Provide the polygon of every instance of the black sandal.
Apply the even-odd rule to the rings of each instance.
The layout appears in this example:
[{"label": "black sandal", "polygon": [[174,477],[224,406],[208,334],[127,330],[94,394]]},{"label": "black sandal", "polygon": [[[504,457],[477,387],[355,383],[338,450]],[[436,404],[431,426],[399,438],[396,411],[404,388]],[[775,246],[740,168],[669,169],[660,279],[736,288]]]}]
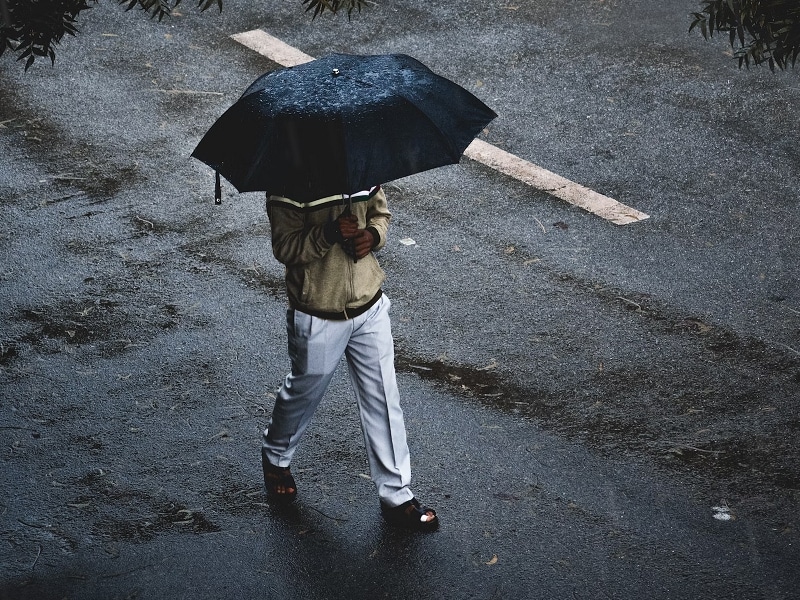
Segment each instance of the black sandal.
[{"label": "black sandal", "polygon": [[421,504],[416,498],[412,499],[396,507],[390,507],[381,501],[381,512],[383,517],[389,524],[419,531],[431,531],[437,529],[439,525],[439,520],[434,510]]},{"label": "black sandal", "polygon": [[272,464],[266,457],[262,455],[262,462],[265,485],[268,498],[271,500],[282,503],[291,503],[296,499],[297,493],[297,487],[289,467],[279,467]]}]

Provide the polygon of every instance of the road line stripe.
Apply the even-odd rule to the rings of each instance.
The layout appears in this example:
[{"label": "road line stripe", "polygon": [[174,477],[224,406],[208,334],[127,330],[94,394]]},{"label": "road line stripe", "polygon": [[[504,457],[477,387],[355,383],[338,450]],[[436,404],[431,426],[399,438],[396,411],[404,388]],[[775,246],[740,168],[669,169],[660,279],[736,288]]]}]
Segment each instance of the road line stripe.
[{"label": "road line stripe", "polygon": [[279,39],[266,33],[262,30],[252,30],[246,32],[235,34],[231,36],[234,40],[279,64],[285,67],[294,66],[315,60],[314,58],[291,46]]},{"label": "road line stripe", "polygon": [[[648,215],[536,165],[477,138],[466,148],[465,156],[580,208],[618,225],[624,225],[647,219]],[[314,58],[259,29],[231,35],[232,39],[285,67],[293,66],[312,61]]]},{"label": "road line stripe", "polygon": [[464,155],[529,185],[612,222],[618,225],[628,224],[648,218],[648,215],[574,182],[498,148],[479,139],[475,139],[466,149]]}]

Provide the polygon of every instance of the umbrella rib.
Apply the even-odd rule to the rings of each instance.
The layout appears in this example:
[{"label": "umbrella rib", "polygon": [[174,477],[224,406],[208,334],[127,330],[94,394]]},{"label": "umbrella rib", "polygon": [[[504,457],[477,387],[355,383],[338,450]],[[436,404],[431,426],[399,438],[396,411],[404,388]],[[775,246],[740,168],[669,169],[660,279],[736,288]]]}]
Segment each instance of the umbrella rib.
[{"label": "umbrella rib", "polygon": [[398,94],[407,102],[431,124],[439,134],[439,137],[445,141],[449,150],[450,157],[454,163],[458,162],[462,154],[464,149],[458,150],[460,149],[455,148],[450,138],[446,135],[435,121],[429,117],[427,113],[423,110],[412,100],[403,94]]}]

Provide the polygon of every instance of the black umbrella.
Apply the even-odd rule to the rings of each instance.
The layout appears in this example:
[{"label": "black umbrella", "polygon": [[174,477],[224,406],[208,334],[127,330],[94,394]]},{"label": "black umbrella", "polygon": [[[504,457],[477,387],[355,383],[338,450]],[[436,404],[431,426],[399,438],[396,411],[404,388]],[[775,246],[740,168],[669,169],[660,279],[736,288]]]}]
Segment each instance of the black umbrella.
[{"label": "black umbrella", "polygon": [[[212,167],[242,192],[261,191],[305,201],[337,194],[351,194],[391,180],[441,166],[458,163],[464,150],[496,114],[467,90],[447,79],[437,75],[420,62],[403,54],[367,56],[334,54],[300,65],[270,72],[258,78],[210,128],[191,155]],[[217,202],[221,199],[218,185]]]}]

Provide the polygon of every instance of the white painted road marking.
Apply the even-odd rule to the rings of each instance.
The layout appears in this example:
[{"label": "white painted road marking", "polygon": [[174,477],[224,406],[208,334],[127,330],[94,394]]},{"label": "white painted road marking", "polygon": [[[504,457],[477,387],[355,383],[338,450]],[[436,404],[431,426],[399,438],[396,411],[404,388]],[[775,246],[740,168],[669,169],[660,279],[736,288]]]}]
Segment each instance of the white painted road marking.
[{"label": "white painted road marking", "polygon": [[464,155],[547,193],[619,225],[623,225],[646,219],[648,215],[536,165],[498,148],[479,139],[475,139],[466,149]]},{"label": "white painted road marking", "polygon": [[[477,138],[467,148],[464,155],[518,180],[618,225],[624,225],[647,219],[649,215],[627,206],[610,197],[603,195],[498,148]],[[312,57],[261,30],[253,30],[232,35],[232,39],[285,67],[293,66],[315,60]]]},{"label": "white painted road marking", "polygon": [[245,32],[232,35],[231,38],[238,42],[275,62],[285,67],[294,66],[315,60],[313,56],[308,55],[277,38],[268,34],[262,30],[252,30]]}]

